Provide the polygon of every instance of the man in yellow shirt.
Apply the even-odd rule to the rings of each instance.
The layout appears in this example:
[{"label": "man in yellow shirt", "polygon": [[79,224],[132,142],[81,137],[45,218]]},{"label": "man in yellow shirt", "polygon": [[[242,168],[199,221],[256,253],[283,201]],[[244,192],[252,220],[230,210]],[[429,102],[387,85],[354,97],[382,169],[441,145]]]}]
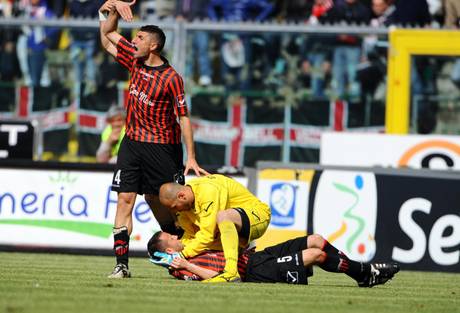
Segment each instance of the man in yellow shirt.
[{"label": "man in yellow shirt", "polygon": [[101,136],[101,142],[96,153],[96,159],[98,163],[116,163],[117,159],[118,152],[120,145],[125,133],[125,123],[126,113],[124,108],[120,106],[111,106],[108,111],[106,117],[107,125],[103,132]]},{"label": "man in yellow shirt", "polygon": [[223,250],[226,261],[224,272],[206,281],[209,282],[231,282],[240,280],[237,268],[239,246],[246,247],[250,241],[260,238],[265,232],[269,224],[271,216],[271,211],[269,206],[258,199],[249,190],[233,179],[225,176],[216,174],[189,180],[185,186],[174,183],[167,183],[161,186],[159,195],[161,203],[177,215],[178,222],[184,230],[184,234],[181,240],[185,247],[181,252],[183,257],[190,258],[208,250]]}]

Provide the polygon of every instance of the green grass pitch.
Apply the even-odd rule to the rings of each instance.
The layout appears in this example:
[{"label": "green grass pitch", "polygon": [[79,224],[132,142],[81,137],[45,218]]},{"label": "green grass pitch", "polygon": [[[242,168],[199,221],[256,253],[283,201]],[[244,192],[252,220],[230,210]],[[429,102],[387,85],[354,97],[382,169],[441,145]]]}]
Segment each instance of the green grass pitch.
[{"label": "green grass pitch", "polygon": [[283,284],[205,284],[197,282],[178,281],[169,276],[165,269],[151,265],[146,258],[132,258],[129,265],[134,277],[123,280],[112,280],[105,278],[114,265],[114,258],[108,257],[50,254],[10,253],[2,252],[0,256],[0,313],[50,313],[54,312],[79,313],[102,312],[120,313],[141,312],[157,313],[260,312],[310,312],[314,313],[331,312],[348,312],[352,313],[365,312],[428,312],[445,313],[460,312],[460,274],[435,273],[402,271],[391,281],[385,285],[372,288],[358,288],[353,281],[344,275],[324,272],[319,268],[315,268],[315,275],[311,277],[309,286],[298,286]]}]

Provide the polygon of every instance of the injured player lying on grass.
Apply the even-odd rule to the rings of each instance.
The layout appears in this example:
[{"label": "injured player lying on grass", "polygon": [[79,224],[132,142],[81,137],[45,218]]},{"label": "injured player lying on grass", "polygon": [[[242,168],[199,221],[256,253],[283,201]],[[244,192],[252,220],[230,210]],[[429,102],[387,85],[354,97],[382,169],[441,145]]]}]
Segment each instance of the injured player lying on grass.
[{"label": "injured player lying on grass", "polygon": [[[399,265],[395,263],[363,263],[351,260],[344,254],[333,246],[320,235],[315,234],[293,239],[257,252],[252,249],[247,249],[240,254],[238,262],[238,269],[242,281],[249,282],[308,284],[307,278],[313,274],[312,266],[316,265],[328,272],[343,273],[355,280],[359,287],[371,287],[385,283],[392,278],[399,270]],[[187,260],[181,257],[180,253],[184,247],[177,236],[161,231],[154,234],[147,244],[151,263],[168,268],[170,274],[179,279],[188,280],[197,280],[205,282],[220,273],[226,264],[223,252],[219,251],[208,251]]]}]

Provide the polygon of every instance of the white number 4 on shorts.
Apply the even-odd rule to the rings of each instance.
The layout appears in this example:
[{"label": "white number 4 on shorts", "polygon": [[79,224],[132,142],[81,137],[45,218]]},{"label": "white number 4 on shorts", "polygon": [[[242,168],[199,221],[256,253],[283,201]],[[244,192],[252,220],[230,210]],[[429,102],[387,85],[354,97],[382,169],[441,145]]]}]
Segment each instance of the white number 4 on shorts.
[{"label": "white number 4 on shorts", "polygon": [[121,179],[121,170],[118,170],[114,178],[114,182],[118,185],[120,185]]}]

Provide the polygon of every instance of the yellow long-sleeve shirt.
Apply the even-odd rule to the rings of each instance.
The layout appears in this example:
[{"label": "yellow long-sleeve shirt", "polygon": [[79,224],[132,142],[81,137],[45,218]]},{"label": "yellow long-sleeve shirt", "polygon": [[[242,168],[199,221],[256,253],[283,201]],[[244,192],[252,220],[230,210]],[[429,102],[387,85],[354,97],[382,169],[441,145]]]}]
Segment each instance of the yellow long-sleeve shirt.
[{"label": "yellow long-sleeve shirt", "polygon": [[216,220],[218,211],[236,208],[255,208],[261,206],[269,207],[268,205],[262,202],[257,198],[246,188],[235,180],[225,176],[216,174],[203,177],[195,178],[188,181],[187,185],[191,187],[195,197],[194,206],[192,210],[179,212],[178,217],[178,222],[184,230],[184,234],[181,240],[185,247],[182,254],[187,258],[197,255],[206,250],[222,250],[222,248]]}]

